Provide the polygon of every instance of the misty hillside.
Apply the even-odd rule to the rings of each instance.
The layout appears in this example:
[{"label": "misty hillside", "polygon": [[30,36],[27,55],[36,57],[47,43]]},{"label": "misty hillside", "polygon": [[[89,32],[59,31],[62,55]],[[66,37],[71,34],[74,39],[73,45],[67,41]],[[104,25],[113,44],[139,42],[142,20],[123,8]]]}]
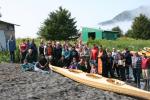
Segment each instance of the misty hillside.
[{"label": "misty hillside", "polygon": [[139,6],[141,7],[132,10],[128,10],[124,11],[117,15],[112,19],[107,21],[101,22],[99,24],[101,28],[111,30],[111,28],[116,27],[114,26],[119,26],[125,33],[129,28],[130,30],[130,28],[135,17],[140,16],[138,15],[142,14],[146,15],[149,19],[150,17],[150,6]]}]

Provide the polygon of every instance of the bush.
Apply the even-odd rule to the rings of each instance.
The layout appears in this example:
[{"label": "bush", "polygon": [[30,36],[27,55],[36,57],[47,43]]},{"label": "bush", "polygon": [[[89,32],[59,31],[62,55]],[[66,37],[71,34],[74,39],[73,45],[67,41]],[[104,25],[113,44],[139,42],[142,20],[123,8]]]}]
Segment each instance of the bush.
[{"label": "bush", "polygon": [[3,62],[9,62],[9,52],[7,51],[2,51],[4,52],[0,51],[0,63]]}]

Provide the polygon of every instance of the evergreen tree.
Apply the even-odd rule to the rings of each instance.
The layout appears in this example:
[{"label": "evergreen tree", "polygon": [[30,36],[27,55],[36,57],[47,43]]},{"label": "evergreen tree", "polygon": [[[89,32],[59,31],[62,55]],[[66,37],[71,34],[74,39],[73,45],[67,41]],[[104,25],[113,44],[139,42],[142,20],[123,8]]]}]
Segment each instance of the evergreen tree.
[{"label": "evergreen tree", "polygon": [[140,14],[140,16],[135,18],[132,26],[132,32],[130,34],[131,37],[138,39],[150,39],[150,20],[144,15]]},{"label": "evergreen tree", "polygon": [[39,31],[38,34],[39,35],[44,38],[46,39],[57,40],[64,40],[68,39],[73,36],[76,36],[78,31],[77,31],[76,27],[75,23],[76,24],[75,18],[71,18],[71,14],[68,10],[64,9],[61,7],[58,8],[60,9],[50,13],[48,17],[44,22],[42,26],[41,26]]}]

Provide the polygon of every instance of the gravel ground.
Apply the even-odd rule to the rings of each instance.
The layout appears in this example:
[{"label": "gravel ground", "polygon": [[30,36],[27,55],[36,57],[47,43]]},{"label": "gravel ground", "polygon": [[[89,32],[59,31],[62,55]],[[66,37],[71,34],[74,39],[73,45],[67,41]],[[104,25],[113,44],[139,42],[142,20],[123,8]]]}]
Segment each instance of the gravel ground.
[{"label": "gravel ground", "polygon": [[18,64],[13,64],[3,63],[1,64],[0,65],[0,100],[137,100],[135,98],[117,94],[112,92],[105,91],[98,89],[86,86],[73,81],[67,78],[56,73],[48,74],[46,74],[38,72],[22,72],[20,69],[20,65]]}]

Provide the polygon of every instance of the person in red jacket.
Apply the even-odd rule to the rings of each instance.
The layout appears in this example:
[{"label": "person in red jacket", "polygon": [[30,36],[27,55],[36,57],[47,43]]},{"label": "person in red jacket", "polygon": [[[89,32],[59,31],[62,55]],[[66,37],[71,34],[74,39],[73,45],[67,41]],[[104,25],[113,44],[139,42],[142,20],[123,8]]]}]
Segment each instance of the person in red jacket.
[{"label": "person in red jacket", "polygon": [[23,63],[26,56],[27,50],[28,48],[26,43],[24,39],[23,39],[21,44],[19,46],[20,53],[21,59],[20,58],[21,62],[22,63]]},{"label": "person in red jacket", "polygon": [[148,79],[149,75],[148,74],[148,68],[150,61],[149,57],[148,59],[145,53],[143,53],[142,61],[142,65],[141,68],[142,66],[142,71],[143,77],[144,79]]},{"label": "person in red jacket", "polygon": [[91,48],[90,58],[91,62],[95,64],[96,64],[97,60],[98,52],[98,48],[94,43],[92,50]]}]

